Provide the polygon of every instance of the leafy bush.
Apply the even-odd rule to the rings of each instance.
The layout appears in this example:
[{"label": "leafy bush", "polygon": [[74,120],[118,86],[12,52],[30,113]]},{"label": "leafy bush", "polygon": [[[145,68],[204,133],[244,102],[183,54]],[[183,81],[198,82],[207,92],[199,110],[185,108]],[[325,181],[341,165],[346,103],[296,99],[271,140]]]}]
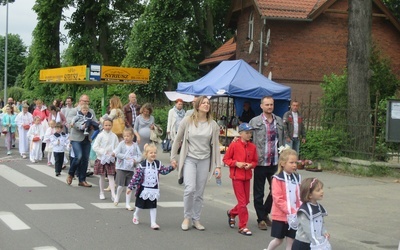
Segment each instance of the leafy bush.
[{"label": "leafy bush", "polygon": [[321,98],[321,102],[323,109],[322,126],[325,128],[331,128],[332,126],[336,126],[340,124],[344,124],[346,119],[347,97],[347,72],[345,71],[342,75],[338,75],[332,74],[329,76],[324,76],[324,81],[321,85],[324,93],[323,97]]},{"label": "leafy bush", "polygon": [[307,139],[306,143],[301,144],[300,152],[301,158],[313,160],[329,160],[332,156],[341,156],[341,148],[345,141],[346,135],[343,131],[336,129],[330,129],[318,130],[312,129],[307,132]]}]

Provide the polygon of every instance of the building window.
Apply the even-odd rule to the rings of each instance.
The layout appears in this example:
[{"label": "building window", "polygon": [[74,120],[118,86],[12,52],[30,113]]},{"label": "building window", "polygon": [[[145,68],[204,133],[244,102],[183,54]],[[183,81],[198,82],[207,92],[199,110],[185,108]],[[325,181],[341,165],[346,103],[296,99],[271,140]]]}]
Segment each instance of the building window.
[{"label": "building window", "polygon": [[252,41],[253,40],[254,32],[254,11],[252,11],[249,16],[248,27],[248,39]]}]

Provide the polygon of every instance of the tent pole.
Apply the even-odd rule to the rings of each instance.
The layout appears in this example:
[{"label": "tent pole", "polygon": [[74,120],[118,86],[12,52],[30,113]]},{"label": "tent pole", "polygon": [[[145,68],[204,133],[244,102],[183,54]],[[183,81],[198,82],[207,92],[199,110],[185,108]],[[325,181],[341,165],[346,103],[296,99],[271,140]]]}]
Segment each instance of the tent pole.
[{"label": "tent pole", "polygon": [[229,118],[227,117],[231,117],[229,115],[229,102],[230,98],[228,95],[227,99],[226,114],[227,118],[226,116],[227,121],[226,119],[227,124],[226,122],[225,137],[225,144],[224,142],[225,146],[225,151],[226,153],[226,149],[228,140],[227,134],[228,130],[228,120]]}]

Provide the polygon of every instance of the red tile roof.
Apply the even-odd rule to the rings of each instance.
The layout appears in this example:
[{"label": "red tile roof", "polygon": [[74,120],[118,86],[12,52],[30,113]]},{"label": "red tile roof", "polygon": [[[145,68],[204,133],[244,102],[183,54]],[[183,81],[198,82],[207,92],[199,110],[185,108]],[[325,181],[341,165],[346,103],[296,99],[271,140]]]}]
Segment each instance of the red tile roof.
[{"label": "red tile roof", "polygon": [[235,59],[236,51],[236,43],[233,38],[231,38],[224,44],[215,51],[208,57],[202,61],[199,65],[205,65],[213,63],[220,62],[226,60],[230,60]]},{"label": "red tile roof", "polygon": [[309,19],[310,14],[311,14],[324,3],[329,0],[254,0],[255,3],[260,13],[263,17],[270,18],[298,19]]}]

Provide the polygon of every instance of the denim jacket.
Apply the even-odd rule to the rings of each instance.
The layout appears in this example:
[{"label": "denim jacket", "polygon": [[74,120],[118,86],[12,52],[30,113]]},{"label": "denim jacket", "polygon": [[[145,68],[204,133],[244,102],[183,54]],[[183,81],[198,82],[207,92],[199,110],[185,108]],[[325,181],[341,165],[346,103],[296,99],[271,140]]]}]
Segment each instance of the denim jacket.
[{"label": "denim jacket", "polygon": [[[256,145],[258,154],[258,166],[266,166],[265,152],[266,150],[265,146],[266,142],[266,132],[265,123],[264,125],[262,114],[259,115],[250,120],[249,124],[253,127],[253,143]],[[274,114],[272,114],[273,118],[276,122],[276,126],[278,139],[278,143],[277,148],[284,145],[284,128],[282,119]]]}]

